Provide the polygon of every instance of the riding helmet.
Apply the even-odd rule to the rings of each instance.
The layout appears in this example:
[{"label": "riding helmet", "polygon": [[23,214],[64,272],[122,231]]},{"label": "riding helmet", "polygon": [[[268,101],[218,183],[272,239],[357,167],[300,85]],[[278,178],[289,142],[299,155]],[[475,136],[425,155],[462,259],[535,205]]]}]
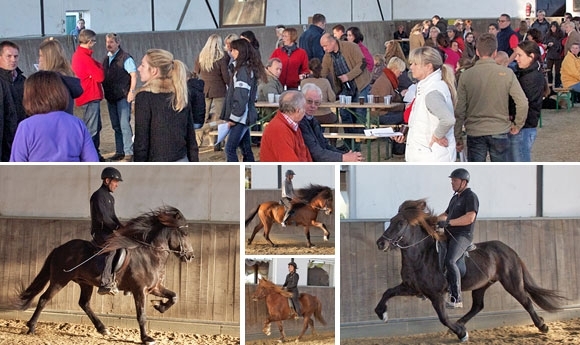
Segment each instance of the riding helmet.
[{"label": "riding helmet", "polygon": [[289,265],[287,266],[293,266],[295,270],[299,269],[297,268],[297,264],[295,262],[291,262],[287,264]]},{"label": "riding helmet", "polygon": [[466,169],[462,168],[457,168],[459,169],[455,169],[450,175],[449,178],[457,178],[469,182],[470,178],[470,174],[469,173]]},{"label": "riding helmet", "polygon": [[107,167],[102,171],[101,175],[101,179],[103,180],[107,178],[119,180],[117,181],[123,181],[122,178],[121,173],[116,169],[112,167]]},{"label": "riding helmet", "polygon": [[285,176],[294,175],[296,175],[293,170],[287,170],[285,174]]}]

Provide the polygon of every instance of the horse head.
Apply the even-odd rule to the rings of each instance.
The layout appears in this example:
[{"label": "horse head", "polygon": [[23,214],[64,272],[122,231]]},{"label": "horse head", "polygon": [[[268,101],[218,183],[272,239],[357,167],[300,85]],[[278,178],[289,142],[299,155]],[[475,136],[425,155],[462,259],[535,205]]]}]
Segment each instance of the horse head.
[{"label": "horse head", "polygon": [[297,198],[305,201],[303,202],[310,204],[311,207],[324,211],[326,215],[332,214],[334,201],[333,200],[333,194],[332,189],[326,186],[316,185],[311,184],[307,187],[302,189],[296,191]]},{"label": "horse head", "polygon": [[189,262],[194,258],[193,247],[188,238],[188,233],[183,229],[188,227],[187,221],[181,212],[181,211],[174,207],[168,206],[160,207],[156,212],[157,218],[163,226],[170,229],[168,235],[168,242],[169,250],[176,254],[182,262]]},{"label": "horse head", "polygon": [[[388,226],[380,237],[376,241],[379,250],[384,250],[396,248],[404,249],[415,246],[432,236],[435,237],[436,233],[434,229],[438,219],[428,207],[424,198],[419,200],[406,200],[399,208],[397,215],[391,218]],[[386,248],[386,242],[390,245]]]}]

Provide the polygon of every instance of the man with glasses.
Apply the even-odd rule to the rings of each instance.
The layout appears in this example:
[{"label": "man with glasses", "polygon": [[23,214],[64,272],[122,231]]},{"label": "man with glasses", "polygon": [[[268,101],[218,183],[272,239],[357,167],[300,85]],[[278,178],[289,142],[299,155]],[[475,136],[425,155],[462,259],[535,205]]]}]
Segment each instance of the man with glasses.
[{"label": "man with glasses", "polygon": [[499,30],[497,36],[498,51],[505,51],[510,57],[510,65],[515,59],[515,55],[514,51],[519,43],[519,39],[517,34],[511,27],[511,17],[506,13],[500,15],[498,22]]},{"label": "man with glasses", "polygon": [[[97,152],[99,152],[100,138],[100,132],[102,128],[100,110],[100,102],[103,98],[103,92],[102,83],[104,80],[104,71],[102,65],[92,57],[93,52],[93,48],[96,43],[96,33],[88,28],[80,32],[79,37],[79,46],[72,57],[72,69],[81,82],[81,85],[84,91],[80,97],[75,100],[77,106],[82,108],[84,112],[83,119],[90,133]],[[99,154],[99,160],[104,161],[103,157]]]},{"label": "man with glasses", "polygon": [[350,151],[346,153],[331,145],[324,136],[322,128],[320,124],[313,114],[317,111],[322,99],[322,91],[316,84],[308,83],[301,88],[306,100],[305,115],[299,124],[305,143],[312,157],[313,161],[318,162],[355,162],[362,161],[362,156],[360,152],[356,152]]}]

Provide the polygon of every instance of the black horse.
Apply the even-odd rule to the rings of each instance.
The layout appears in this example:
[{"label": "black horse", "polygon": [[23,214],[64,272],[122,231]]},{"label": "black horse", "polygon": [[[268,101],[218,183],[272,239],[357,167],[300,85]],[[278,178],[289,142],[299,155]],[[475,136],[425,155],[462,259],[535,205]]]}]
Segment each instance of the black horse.
[{"label": "black horse", "polygon": [[[146,320],[145,305],[146,294],[150,294],[167,299],[155,302],[154,308],[162,313],[171,307],[177,300],[177,295],[163,286],[166,262],[172,252],[184,262],[190,262],[194,257],[192,247],[183,228],[187,227],[187,221],[178,209],[169,206],[165,206],[131,220],[113,236],[108,241],[104,252],[126,248],[126,257],[115,275],[119,290],[133,293],[136,309],[137,319],[140,327],[141,339],[144,344],[154,344],[155,340],[147,335],[145,327]],[[102,255],[94,256],[99,250],[92,242],[76,239],[68,242],[54,249],[47,258],[40,272],[27,289],[18,293],[16,307],[21,310],[27,309],[36,295],[42,292],[49,282],[48,288],[40,297],[35,312],[27,324],[29,334],[33,334],[41,312],[52,298],[72,280],[79,285],[81,290],[79,304],[99,332],[104,335],[111,334],[90,308],[90,302],[93,292],[93,286],[99,286],[104,259]]]},{"label": "black horse", "polygon": [[[386,250],[390,248],[400,248],[402,255],[401,284],[386,290],[375,309],[376,315],[385,322],[388,321],[386,301],[395,296],[412,296],[425,297],[430,300],[441,322],[457,335],[461,341],[466,341],[469,335],[464,325],[483,309],[485,291],[493,284],[498,281],[528,312],[537,328],[542,332],[548,332],[548,327],[534,309],[532,301],[545,311],[554,312],[561,309],[559,302],[564,298],[552,290],[544,289],[535,284],[529,272],[520,258],[514,250],[500,241],[493,241],[477,243],[477,249],[470,251],[466,263],[467,271],[461,282],[462,291],[472,291],[473,304],[470,311],[454,323],[450,322],[444,304],[444,296],[447,289],[447,282],[439,266],[435,244],[435,240],[444,240],[435,230],[437,218],[427,207],[425,200],[405,201],[399,208],[398,214],[391,219],[388,227],[376,242],[379,250]],[[389,247],[384,246],[388,243]]]}]

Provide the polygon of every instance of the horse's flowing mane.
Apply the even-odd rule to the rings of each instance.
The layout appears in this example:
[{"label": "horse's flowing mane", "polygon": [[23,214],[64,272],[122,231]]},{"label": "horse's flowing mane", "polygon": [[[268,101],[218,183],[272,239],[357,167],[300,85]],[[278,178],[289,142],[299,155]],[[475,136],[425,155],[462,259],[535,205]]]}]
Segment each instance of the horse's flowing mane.
[{"label": "horse's flowing mane", "polygon": [[267,294],[274,293],[281,294],[282,296],[287,297],[292,297],[292,293],[282,289],[283,288],[279,286],[270,281],[265,278],[261,278],[258,285],[263,288],[267,290],[269,293]]},{"label": "horse's flowing mane", "polygon": [[418,225],[426,231],[430,235],[437,239],[440,235],[435,231],[435,226],[437,222],[437,217],[434,213],[433,210],[427,207],[426,199],[420,199],[418,200],[408,200],[402,203],[399,208],[398,212],[406,219],[408,223],[415,226]]},{"label": "horse's flowing mane", "polygon": [[302,188],[295,191],[297,198],[304,201],[309,203],[311,201],[319,194],[322,192],[324,193],[321,196],[325,199],[332,198],[332,190],[326,186],[310,184],[308,187]]},{"label": "horse's flowing mane", "polygon": [[112,251],[121,248],[134,248],[145,243],[151,243],[154,238],[163,230],[167,227],[177,227],[180,225],[175,222],[174,216],[181,213],[177,208],[170,206],[163,206],[152,210],[128,221],[123,227],[118,229],[113,236],[108,239],[106,243],[107,247],[106,251]]}]

